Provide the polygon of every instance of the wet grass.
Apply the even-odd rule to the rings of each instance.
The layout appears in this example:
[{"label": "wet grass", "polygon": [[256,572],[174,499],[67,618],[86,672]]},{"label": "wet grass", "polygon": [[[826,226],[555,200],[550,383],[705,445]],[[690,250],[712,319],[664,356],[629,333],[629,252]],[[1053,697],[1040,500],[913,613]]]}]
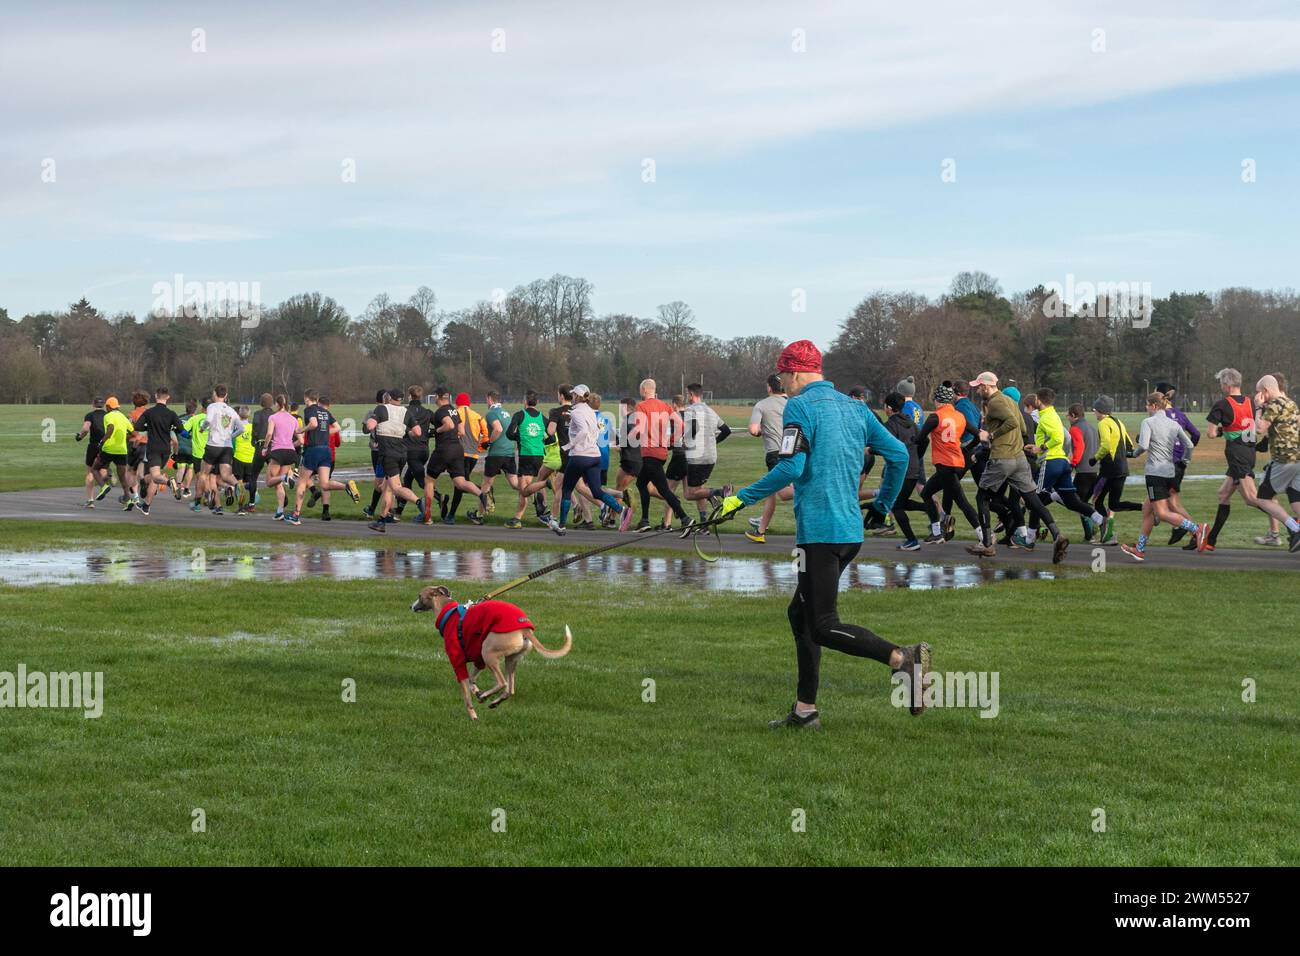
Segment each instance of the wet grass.
[{"label": "wet grass", "polygon": [[[841,614],[897,642],[931,641],[939,670],[999,672],[1000,710],[991,720],[970,709],[941,709],[915,719],[891,706],[886,668],[827,651],[820,697],[826,730],[819,734],[770,732],[763,724],[786,710],[793,695],[793,656],[782,594],[747,597],[670,589],[650,581],[537,582],[516,593],[550,645],[572,624],[575,650],[562,661],[529,657],[520,667],[520,698],[470,724],[429,617],[409,614],[414,584],[388,581],[158,584],[0,588],[0,669],[104,671],[104,715],[96,721],[66,710],[0,710],[0,825],[8,864],[804,864],[1300,864],[1295,796],[1300,780],[1300,684],[1293,647],[1300,620],[1292,592],[1269,577],[1234,573],[1228,598],[1222,576],[1145,567],[1054,582],[1016,582],[960,592],[845,594]],[[1241,700],[1246,678],[1257,684],[1257,703]],[[356,703],[342,700],[345,680],[356,681]],[[197,808],[206,813],[206,833],[191,829]],[[806,832],[792,832],[795,811],[806,813]],[[1092,829],[1097,808],[1105,810],[1106,832]]]}]

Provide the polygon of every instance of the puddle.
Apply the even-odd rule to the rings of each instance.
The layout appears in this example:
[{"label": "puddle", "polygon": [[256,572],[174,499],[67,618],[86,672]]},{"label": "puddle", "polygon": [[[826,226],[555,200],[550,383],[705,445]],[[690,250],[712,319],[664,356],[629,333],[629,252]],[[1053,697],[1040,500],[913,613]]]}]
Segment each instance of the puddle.
[{"label": "puddle", "polygon": [[[141,553],[123,547],[64,549],[42,552],[0,552],[0,583],[8,585],[73,584],[105,581],[125,584],[164,580],[201,580],[293,581],[307,576],[337,579],[468,579],[502,583],[556,561],[557,553],[471,550],[332,548],[290,543],[272,551],[251,548],[246,553],[207,555],[201,548],[190,552]],[[792,562],[726,558],[710,565],[693,557],[652,557],[605,554],[589,558],[554,573],[556,579],[578,575],[598,575],[617,580],[643,580],[658,586],[688,585],[706,590],[746,593],[791,592],[797,577]],[[841,577],[841,589],[907,589],[968,588],[995,581],[1053,579],[1057,574],[1048,570],[984,566],[958,563],[918,563],[859,560]]]}]

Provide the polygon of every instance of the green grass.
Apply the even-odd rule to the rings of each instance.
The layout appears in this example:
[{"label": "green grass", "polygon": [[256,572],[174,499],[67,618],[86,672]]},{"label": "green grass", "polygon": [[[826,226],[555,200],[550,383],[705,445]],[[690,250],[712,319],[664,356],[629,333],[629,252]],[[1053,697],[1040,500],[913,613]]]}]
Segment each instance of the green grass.
[{"label": "green grass", "polygon": [[[376,581],[211,584],[0,588],[0,670],[102,670],[106,681],[103,718],[56,710],[0,710],[0,825],[8,864],[802,864],[1295,865],[1300,862],[1294,800],[1300,780],[1300,678],[1294,665],[1298,615],[1291,590],[1259,575],[1234,574],[1229,599],[1221,576],[1144,567],[1053,582],[1018,582],[959,592],[844,594],[841,613],[896,641],[929,640],[939,669],[999,671],[1001,714],[984,720],[973,710],[935,710],[916,720],[890,706],[887,669],[871,661],[824,654],[821,734],[773,733],[764,727],[793,697],[793,657],[783,595],[748,597],[653,590],[638,582],[593,581],[589,589],[544,579],[517,593],[549,645],[573,624],[575,650],[561,661],[530,657],[520,666],[520,698],[470,724],[429,618],[408,613],[412,583]],[[1245,677],[1258,681],[1258,703],[1240,700]],[[208,832],[191,833],[192,809],[206,811]],[[494,808],[506,810],[507,833],[490,830]],[[356,680],[357,702],[341,702],[343,679]],[[807,812],[807,833],[790,830],[796,807]],[[1097,807],[1106,809],[1107,833],[1090,828]],[[656,681],[657,702],[641,701],[646,678]]]},{"label": "green grass", "polygon": [[[84,445],[72,441],[87,409],[68,405],[0,405],[0,492],[80,485],[84,479]],[[765,472],[762,442],[747,435],[748,408],[721,405],[720,410],[737,433],[719,446],[719,461],[712,480],[715,485],[729,483],[740,486],[756,479]],[[1235,497],[1232,516],[1218,542],[1223,547],[1256,547],[1252,538],[1267,531],[1267,518]],[[1212,520],[1216,509],[1218,481],[1186,481],[1183,494],[1184,503],[1195,520]],[[1191,474],[1223,474],[1222,441],[1205,438],[1197,448]],[[344,443],[338,454],[338,468],[369,468],[369,448],[358,430],[358,440]],[[488,525],[501,525],[512,513],[509,490],[503,477],[496,480],[499,509],[486,519]],[[336,519],[361,520],[360,507],[336,491],[331,507]],[[1116,521],[1120,539],[1135,540],[1141,523],[1140,513],[1121,513]],[[775,534],[793,534],[794,524],[791,506],[780,504],[770,530]],[[341,420],[351,419],[359,423],[370,407],[345,405],[334,409]],[[1145,493],[1140,473],[1129,480],[1125,497],[1138,502]],[[1067,533],[1079,534],[1078,522],[1060,507],[1054,509]],[[759,511],[751,508],[723,530],[737,534],[749,527],[744,519]],[[1136,414],[1120,415],[1134,435],[1143,416]],[[959,516],[958,538],[973,540],[974,535]],[[663,512],[663,503],[652,500],[652,516],[657,519]],[[370,483],[362,482],[362,504],[369,504]],[[1167,541],[1167,528],[1156,532],[1156,542]],[[450,491],[450,481],[444,476],[438,485],[442,491]],[[973,500],[975,486],[967,479],[967,495]],[[878,485],[880,468],[872,474],[872,486]],[[172,501],[162,500],[161,508],[177,506]],[[462,505],[461,515],[474,505],[472,501]],[[1260,455],[1260,473],[1268,456]],[[43,422],[54,421],[52,432]],[[611,481],[617,472],[615,464],[611,469]],[[474,476],[476,481],[483,475],[480,469]]]}]

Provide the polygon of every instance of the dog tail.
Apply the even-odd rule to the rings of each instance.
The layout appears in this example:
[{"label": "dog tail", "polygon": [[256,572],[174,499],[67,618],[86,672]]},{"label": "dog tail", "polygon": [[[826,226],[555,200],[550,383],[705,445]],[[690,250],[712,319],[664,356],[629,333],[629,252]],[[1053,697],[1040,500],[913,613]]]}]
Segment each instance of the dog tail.
[{"label": "dog tail", "polygon": [[527,638],[534,648],[543,656],[547,658],[560,658],[564,656],[570,651],[573,640],[570,628],[566,624],[565,629],[565,639],[561,647],[557,649],[548,649],[537,639],[533,630],[526,631]]}]

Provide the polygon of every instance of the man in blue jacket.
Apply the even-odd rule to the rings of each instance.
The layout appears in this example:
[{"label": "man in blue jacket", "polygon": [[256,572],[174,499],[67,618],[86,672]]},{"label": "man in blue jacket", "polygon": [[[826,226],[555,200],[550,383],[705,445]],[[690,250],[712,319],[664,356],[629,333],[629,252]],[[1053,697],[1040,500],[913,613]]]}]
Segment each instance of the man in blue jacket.
[{"label": "man in blue jacket", "polygon": [[880,490],[869,505],[870,519],[880,523],[892,508],[902,486],[909,462],[908,450],[882,426],[868,407],[835,390],[833,384],[823,378],[820,353],[812,341],[799,340],[784,348],[775,367],[789,398],[784,413],[782,438],[776,465],[764,477],[724,499],[720,514],[725,517],[792,484],[800,566],[796,591],[787,611],[795,641],[798,670],[797,699],[787,716],[770,722],[769,727],[821,728],[816,704],[821,647],[883,662],[906,678],[912,715],[922,713],[924,677],[930,666],[930,647],[925,642],[900,648],[867,629],[840,621],[837,608],[839,578],[859,552],[864,533],[857,488],[864,448],[870,446],[886,463]]}]

